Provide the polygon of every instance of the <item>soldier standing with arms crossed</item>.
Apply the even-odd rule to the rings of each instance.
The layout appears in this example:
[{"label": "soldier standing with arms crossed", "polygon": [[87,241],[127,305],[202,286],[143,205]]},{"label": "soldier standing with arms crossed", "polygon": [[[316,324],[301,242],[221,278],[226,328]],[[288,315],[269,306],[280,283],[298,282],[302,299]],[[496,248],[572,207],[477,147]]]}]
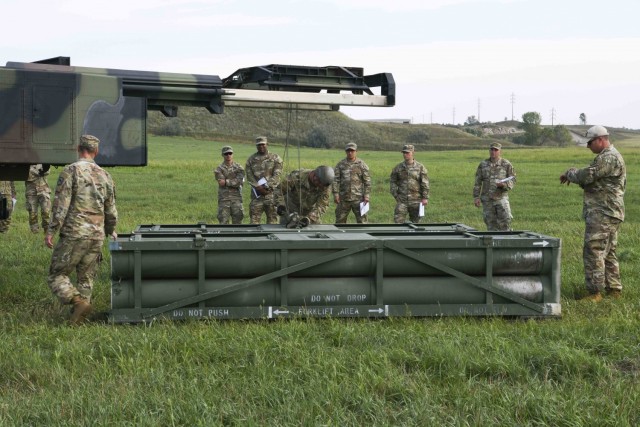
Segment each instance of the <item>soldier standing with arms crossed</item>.
[{"label": "soldier standing with arms crossed", "polygon": [[501,157],[501,144],[497,143],[491,143],[489,151],[491,156],[480,163],[477,169],[475,177],[475,184],[473,190],[474,203],[476,207],[483,206],[483,218],[489,232],[490,231],[507,231],[511,230],[511,224],[512,216],[508,196],[508,191],[514,188],[516,175],[512,165],[509,161]]},{"label": "soldier standing with arms crossed", "polygon": [[336,205],[335,215],[337,224],[346,223],[350,211],[354,212],[355,218],[357,223],[367,223],[367,215],[361,215],[361,210],[360,203],[368,204],[371,190],[371,181],[368,167],[365,162],[357,158],[357,145],[354,143],[348,143],[345,148],[346,158],[340,161],[335,168],[335,176],[332,187],[334,198]]},{"label": "soldier standing with arms crossed", "polygon": [[218,211],[217,218],[220,224],[228,224],[230,219],[232,224],[241,224],[244,217],[242,194],[242,187],[245,175],[243,167],[233,160],[233,149],[229,146],[222,147],[222,154],[224,161],[215,169],[214,174],[219,186],[218,191]]},{"label": "soldier standing with arms crossed", "polygon": [[397,165],[393,170],[390,177],[390,192],[396,201],[396,205],[394,213],[394,223],[404,223],[408,214],[412,223],[419,223],[423,211],[428,203],[429,193],[429,182],[427,170],[422,164],[414,160],[414,145],[404,145],[402,150],[404,161]]},{"label": "soldier standing with arms crossed", "polygon": [[266,137],[257,137],[256,142],[257,152],[250,156],[247,161],[245,167],[248,182],[251,187],[250,218],[250,224],[259,224],[263,212],[266,214],[266,224],[278,224],[278,218],[276,210],[279,203],[279,189],[280,179],[283,168],[283,161],[277,154],[268,152]]},{"label": "soldier standing with arms crossed", "polygon": [[587,167],[582,169],[570,168],[560,176],[561,184],[577,183],[584,191],[583,206],[583,216],[585,223],[583,258],[587,295],[581,299],[597,302],[601,301],[603,292],[615,298],[621,295],[622,287],[618,262],[616,253],[618,230],[625,217],[624,195],[626,186],[626,166],[621,155],[610,142],[608,130],[602,126],[593,126],[585,132],[588,139],[587,146],[596,156],[593,162]]},{"label": "soldier standing with arms crossed", "polygon": [[[110,175],[96,164],[94,160],[98,153],[99,139],[91,135],[83,135],[77,148],[79,161],[65,167],[59,177],[56,188],[51,220],[45,238],[45,245],[53,250],[48,279],[48,283],[54,295],[58,297],[62,304],[73,304],[73,310],[70,320],[71,325],[80,325],[92,311],[91,296],[94,276],[97,270],[105,235],[111,235],[114,239],[118,236],[115,231],[117,220],[117,212],[115,202],[115,186]],[[77,277],[77,286],[73,286],[69,277],[75,269]],[[60,238],[54,248],[53,237],[59,230]]]},{"label": "soldier standing with arms crossed", "polygon": [[46,232],[49,223],[51,206],[50,195],[51,191],[46,178],[49,174],[49,170],[43,168],[42,164],[30,165],[29,175],[25,183],[25,195],[26,205],[29,216],[29,222],[31,233],[39,233],[38,214],[40,210],[42,229]]}]

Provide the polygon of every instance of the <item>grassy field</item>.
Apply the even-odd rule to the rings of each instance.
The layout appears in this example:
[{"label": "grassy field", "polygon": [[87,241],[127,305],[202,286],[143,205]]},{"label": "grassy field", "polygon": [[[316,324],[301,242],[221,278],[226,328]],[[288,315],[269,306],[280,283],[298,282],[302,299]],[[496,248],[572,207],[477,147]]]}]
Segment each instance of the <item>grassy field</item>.
[{"label": "grassy field", "polygon": [[[504,154],[515,166],[519,179],[511,195],[515,229],[528,230],[562,238],[562,320],[516,321],[499,318],[389,319],[383,321],[323,319],[291,321],[159,322],[146,326],[113,325],[97,322],[73,329],[64,324],[69,311],[55,303],[45,282],[51,254],[38,235],[29,234],[22,184],[18,183],[19,199],[10,232],[0,237],[0,425],[416,425],[491,425],[632,426],[640,424],[640,248],[639,200],[640,140],[629,139],[617,145],[628,163],[627,216],[619,240],[619,255],[625,290],[621,300],[606,299],[599,304],[575,301],[574,294],[583,288],[581,250],[584,225],[581,218],[582,191],[576,186],[560,186],[558,177],[568,166],[586,166],[594,156],[585,148],[505,150]],[[149,167],[110,169],[118,186],[119,233],[129,232],[140,224],[216,223],[216,195],[213,176],[224,142],[151,137]],[[459,222],[484,230],[480,210],[473,206],[471,194],[475,169],[488,152],[481,150],[416,153],[416,158],[427,166],[431,180],[431,200],[427,210],[427,222]],[[371,166],[374,185],[370,221],[391,223],[394,209],[387,182],[392,167],[403,159],[400,152],[361,152],[360,156]],[[286,170],[336,163],[345,155],[342,151],[270,147],[286,159]],[[109,310],[109,255],[106,251],[94,292],[96,308],[101,311]],[[242,163],[256,149],[252,144],[234,144],[236,159]],[[60,170],[53,170],[49,180],[53,186]],[[332,223],[333,205],[323,219]]]}]

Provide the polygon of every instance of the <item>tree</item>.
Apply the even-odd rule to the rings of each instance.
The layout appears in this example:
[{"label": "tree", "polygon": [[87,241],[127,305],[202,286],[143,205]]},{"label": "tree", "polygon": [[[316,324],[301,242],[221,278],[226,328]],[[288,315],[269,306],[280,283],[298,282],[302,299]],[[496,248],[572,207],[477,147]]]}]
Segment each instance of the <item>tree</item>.
[{"label": "tree", "polygon": [[520,124],[520,128],[524,130],[524,145],[539,145],[542,141],[542,129],[540,125],[541,121],[541,115],[536,112],[528,112],[523,114],[522,119],[523,124]]},{"label": "tree", "polygon": [[314,127],[307,136],[306,141],[306,145],[310,147],[317,148],[331,148],[331,144],[327,135],[325,129],[318,127]]},{"label": "tree", "polygon": [[464,124],[465,126],[479,124],[479,122],[475,115],[473,115],[468,117]]},{"label": "tree", "polygon": [[558,125],[553,128],[553,138],[559,146],[565,146],[573,141],[573,140],[569,131],[566,127],[562,125]]},{"label": "tree", "polygon": [[587,118],[585,114],[586,113],[581,113],[579,117],[580,121],[580,124],[585,125],[587,124]]}]

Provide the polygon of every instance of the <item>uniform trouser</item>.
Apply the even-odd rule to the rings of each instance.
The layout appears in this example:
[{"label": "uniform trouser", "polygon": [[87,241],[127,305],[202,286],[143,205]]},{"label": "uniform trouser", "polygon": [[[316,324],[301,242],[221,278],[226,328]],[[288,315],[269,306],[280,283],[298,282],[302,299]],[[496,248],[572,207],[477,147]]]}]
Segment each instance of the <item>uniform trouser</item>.
[{"label": "uniform trouser", "polygon": [[[102,248],[103,240],[73,239],[61,237],[54,247],[49,271],[48,284],[52,291],[58,298],[62,304],[69,304],[74,297],[79,295],[86,299],[90,300],[93,286],[93,280],[97,270]],[[73,286],[69,276],[75,271],[77,276],[77,286]]]},{"label": "uniform trouser", "polygon": [[218,200],[218,211],[217,218],[220,224],[227,224],[231,221],[232,224],[241,224],[244,216],[243,204],[241,200],[226,200],[222,201]]},{"label": "uniform trouser", "polygon": [[585,219],[585,229],[583,253],[583,259],[585,274],[585,282],[587,290],[591,293],[595,293],[602,292],[606,290],[622,290],[618,260],[616,254],[618,232],[621,222],[620,220],[609,217],[600,213],[588,213]]},{"label": "uniform trouser", "polygon": [[511,224],[512,216],[510,208],[509,200],[505,198],[497,200],[482,200],[483,212],[483,218],[489,232],[490,231],[511,231]]},{"label": "uniform trouser", "polygon": [[278,224],[277,205],[277,198],[273,194],[266,197],[262,197],[255,199],[255,198],[251,200],[249,209],[250,211],[250,218],[251,224],[260,224],[263,211],[266,216],[266,224]]},{"label": "uniform trouser", "polygon": [[5,200],[7,211],[7,219],[3,220],[0,220],[0,233],[3,233],[8,231],[10,223],[11,223],[11,216],[13,209],[13,207],[12,198],[10,194],[3,194],[4,198],[5,196]]},{"label": "uniform trouser", "polygon": [[410,204],[399,202],[397,202],[394,212],[394,223],[405,223],[407,215],[409,215],[410,221],[413,223],[419,223],[422,217],[419,216],[420,202],[414,204]]},{"label": "uniform trouser", "polygon": [[353,212],[357,223],[367,223],[367,215],[360,215],[360,201],[344,201],[341,199],[340,203],[338,203],[335,210],[336,224],[340,224],[347,223],[347,219],[350,212]]},{"label": "uniform trouser", "polygon": [[49,222],[51,206],[50,194],[46,192],[39,192],[34,188],[27,187],[25,195],[26,207],[29,214],[29,223],[32,231],[38,231],[38,210],[40,210],[42,228],[46,230]]}]

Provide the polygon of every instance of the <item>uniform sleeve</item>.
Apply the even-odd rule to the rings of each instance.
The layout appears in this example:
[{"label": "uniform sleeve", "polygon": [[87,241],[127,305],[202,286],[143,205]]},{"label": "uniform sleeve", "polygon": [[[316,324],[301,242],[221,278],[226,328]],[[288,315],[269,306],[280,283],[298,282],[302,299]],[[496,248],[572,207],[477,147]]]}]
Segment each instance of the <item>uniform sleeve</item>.
[{"label": "uniform sleeve", "polygon": [[331,186],[333,195],[339,195],[340,186],[340,182],[342,173],[340,168],[341,162],[339,162],[334,169],[334,179]]},{"label": "uniform sleeve", "polygon": [[118,215],[116,207],[116,191],[115,184],[112,179],[110,175],[108,177],[110,184],[110,190],[107,195],[104,206],[105,210],[105,218],[104,225],[105,233],[107,236],[112,234],[115,230],[117,223],[118,219]]},{"label": "uniform sleeve", "polygon": [[17,193],[16,192],[15,183],[14,181],[10,181],[11,193],[12,197],[15,197]]},{"label": "uniform sleeve", "polygon": [[398,193],[398,167],[396,166],[392,171],[390,177],[390,192],[393,197],[397,199]]},{"label": "uniform sleeve", "polygon": [[243,168],[238,164],[236,169],[234,171],[234,177],[230,180],[228,181],[227,185],[230,187],[235,188],[239,188],[243,185],[245,177],[245,172]]},{"label": "uniform sleeve", "polygon": [[326,211],[328,207],[330,199],[330,189],[328,186],[326,189],[318,199],[312,208],[307,216],[313,223],[319,223],[320,218]]},{"label": "uniform sleeve", "polygon": [[516,181],[516,174],[515,170],[510,162],[508,164],[507,162],[506,173],[507,177],[512,177],[514,178],[506,182],[506,185],[504,189],[506,191],[508,191],[514,188]]},{"label": "uniform sleeve", "polygon": [[219,165],[214,171],[214,176],[216,180],[225,179],[225,177],[221,167]]},{"label": "uniform sleeve", "polygon": [[371,179],[369,169],[367,164],[363,162],[362,163],[362,168],[363,192],[363,196],[367,198],[367,199],[370,198],[371,188]]},{"label": "uniform sleeve", "polygon": [[283,195],[288,192],[295,187],[295,183],[297,182],[297,178],[293,177],[293,174],[289,174],[280,184],[280,188]]},{"label": "uniform sleeve", "polygon": [[574,170],[569,170],[567,176],[571,182],[577,183],[583,187],[603,178],[610,176],[614,176],[620,173],[621,167],[616,157],[614,156],[600,156],[595,159],[593,163],[586,168]]},{"label": "uniform sleeve", "polygon": [[64,169],[60,174],[56,185],[55,196],[52,206],[51,217],[48,229],[48,234],[54,235],[59,231],[63,224],[67,214],[70,205],[73,187],[73,179],[72,175],[68,169]]},{"label": "uniform sleeve", "polygon": [[480,198],[482,186],[482,163],[480,163],[477,168],[475,176],[475,182],[473,190],[473,195],[474,199],[479,198]]},{"label": "uniform sleeve", "polygon": [[422,198],[424,199],[428,199],[429,197],[430,183],[429,184],[428,172],[426,168],[427,167],[422,166],[421,169],[420,180],[421,178],[420,185],[420,193]]},{"label": "uniform sleeve", "polygon": [[253,158],[249,157],[250,158],[246,161],[245,168],[246,173],[247,181],[252,187],[256,187],[258,186],[256,177],[255,176],[253,169],[251,159]]},{"label": "uniform sleeve", "polygon": [[283,169],[283,160],[277,155],[273,156],[274,165],[273,169],[272,174],[267,180],[268,187],[275,188],[280,184],[280,182]]}]

